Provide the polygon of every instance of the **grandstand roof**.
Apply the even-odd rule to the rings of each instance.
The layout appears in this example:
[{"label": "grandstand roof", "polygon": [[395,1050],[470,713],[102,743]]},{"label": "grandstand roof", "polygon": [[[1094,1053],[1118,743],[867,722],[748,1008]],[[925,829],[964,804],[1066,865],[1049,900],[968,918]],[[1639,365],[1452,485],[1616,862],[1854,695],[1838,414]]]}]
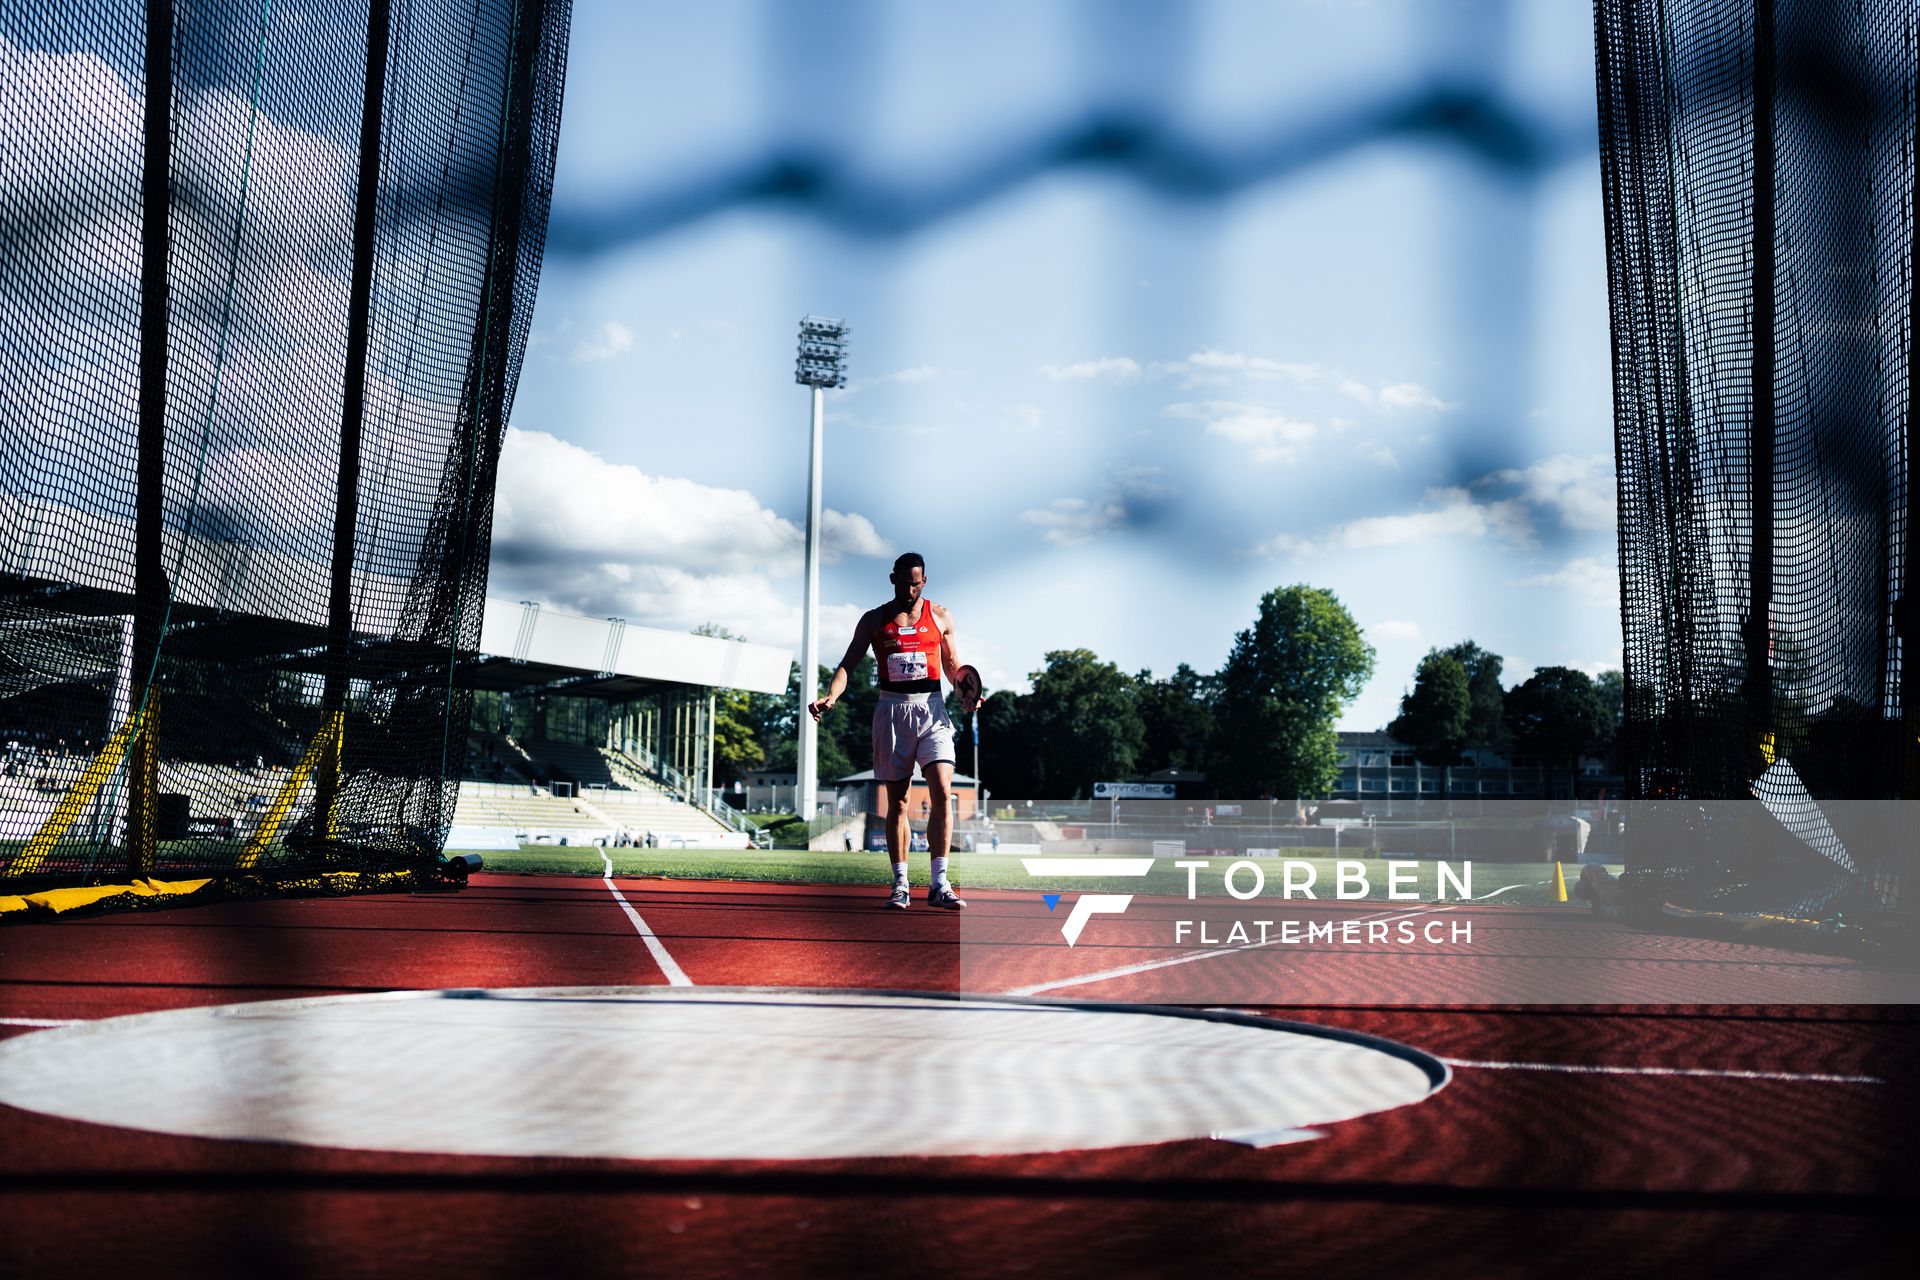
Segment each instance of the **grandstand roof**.
[{"label": "grandstand roof", "polygon": [[787,690],[791,653],[771,646],[630,625],[617,619],[590,619],[532,605],[490,598],[486,601],[478,661],[472,677],[476,687],[511,689],[564,682],[569,695],[617,698],[635,696],[661,684],[681,684],[778,694]]},{"label": "grandstand roof", "polygon": [[[785,649],[581,617],[509,600],[487,599],[479,651],[462,655],[461,682],[475,688],[505,690],[561,685],[573,696],[627,699],[667,685],[731,688],[764,693],[785,692],[792,654]],[[185,537],[170,528],[167,561],[176,568],[167,648],[180,657],[215,652],[224,660],[254,656],[291,671],[323,671],[328,643],[323,591],[289,591],[289,583],[324,582],[328,568],[281,549],[247,546],[198,533]],[[39,613],[106,617],[131,614],[134,606],[131,560],[62,557],[62,541],[42,536],[0,551],[0,595]],[[411,583],[360,568],[354,572],[355,598],[370,615],[357,619],[375,633],[357,636],[354,663],[358,673],[446,664],[445,647],[394,641],[379,632],[394,625]],[[132,546],[131,523],[122,518],[0,493],[0,525],[32,530],[86,528],[85,545]],[[388,602],[375,610],[366,601]]]}]

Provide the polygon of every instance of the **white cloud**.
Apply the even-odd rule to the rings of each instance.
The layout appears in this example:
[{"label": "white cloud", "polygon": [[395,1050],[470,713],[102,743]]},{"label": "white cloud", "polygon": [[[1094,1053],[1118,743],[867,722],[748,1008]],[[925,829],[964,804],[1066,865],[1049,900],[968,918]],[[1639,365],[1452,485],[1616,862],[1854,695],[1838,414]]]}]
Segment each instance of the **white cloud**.
[{"label": "white cloud", "polygon": [[[764,644],[797,644],[800,630],[797,579],[803,567],[804,529],[762,506],[751,493],[647,474],[635,467],[614,462],[543,432],[509,428],[503,448],[496,499],[492,591],[541,600],[557,608],[596,617],[620,616],[640,625],[686,630],[710,620]],[[851,555],[886,560],[893,552],[866,517],[827,509],[822,520],[823,555],[829,561]],[[858,618],[858,606],[823,608],[827,651]]]},{"label": "white cloud", "polygon": [[1513,585],[1528,587],[1546,587],[1566,589],[1582,597],[1592,604],[1617,609],[1620,603],[1618,570],[1615,564],[1595,558],[1584,557],[1574,559],[1557,569],[1519,581]]},{"label": "white cloud", "polygon": [[1404,382],[1381,387],[1377,394],[1378,403],[1384,408],[1405,410],[1418,409],[1446,411],[1458,408],[1457,404],[1444,401],[1428,389],[1416,383]]},{"label": "white cloud", "polygon": [[609,360],[631,349],[633,344],[633,334],[629,328],[616,322],[609,321],[602,324],[593,336],[578,343],[569,358],[576,364],[600,363]]},{"label": "white cloud", "polygon": [[868,519],[858,514],[840,512],[826,507],[822,512],[821,533],[822,558],[838,559],[847,555],[875,558],[888,557],[893,553]]},{"label": "white cloud", "polygon": [[845,387],[832,390],[828,393],[839,399],[851,398],[872,387],[886,385],[910,385],[931,381],[939,376],[939,368],[932,366],[915,366],[867,378],[853,379]]},{"label": "white cloud", "polygon": [[1112,473],[1112,486],[1123,499],[1156,499],[1166,497],[1172,493],[1172,489],[1164,479],[1165,471],[1162,467],[1146,465],[1135,465],[1115,468]]},{"label": "white cloud", "polygon": [[1613,457],[1605,453],[1580,456],[1562,455],[1521,468],[1500,470],[1480,480],[1475,486],[1517,485],[1526,501],[1554,510],[1565,527],[1576,530],[1607,531],[1617,528],[1617,493]]},{"label": "white cloud", "polygon": [[1007,422],[1017,430],[1024,431],[1037,431],[1045,425],[1045,412],[1039,407],[1028,402],[1005,407],[1003,412]]},{"label": "white cloud", "polygon": [[1379,440],[1366,440],[1357,445],[1354,450],[1354,456],[1365,462],[1388,469],[1397,469],[1399,464],[1396,456],[1390,446]]},{"label": "white cloud", "polygon": [[1255,461],[1263,463],[1293,463],[1299,459],[1301,449],[1319,434],[1316,424],[1291,419],[1280,413],[1254,405],[1227,401],[1179,402],[1168,406],[1164,411],[1170,417],[1205,423],[1206,434],[1251,447]]},{"label": "white cloud", "polygon": [[1027,510],[1020,515],[1021,522],[1039,529],[1042,540],[1053,546],[1072,546],[1124,529],[1137,504],[1151,504],[1167,498],[1174,492],[1157,466],[1126,466],[1112,470],[1105,495],[1093,500],[1067,496],[1053,501],[1045,507]]},{"label": "white cloud", "polygon": [[1096,380],[1127,384],[1138,381],[1142,374],[1141,366],[1129,357],[1103,357],[1062,366],[1046,365],[1036,370],[1040,375],[1054,381]]},{"label": "white cloud", "polygon": [[1524,547],[1533,543],[1533,527],[1522,504],[1509,500],[1480,503],[1464,488],[1429,489],[1422,510],[1390,515],[1365,517],[1337,526],[1318,538],[1306,538],[1291,534],[1276,535],[1253,548],[1257,555],[1298,558],[1328,550],[1364,550],[1401,546],[1444,538],[1473,540],[1494,539]]},{"label": "white cloud", "polygon": [[1596,678],[1604,672],[1610,670],[1619,671],[1624,669],[1624,650],[1616,646],[1610,658],[1584,664],[1581,669],[1591,677]]},{"label": "white cloud", "polygon": [[1118,528],[1126,516],[1126,507],[1117,498],[1094,504],[1083,499],[1070,497],[1057,499],[1044,508],[1024,511],[1019,518],[1022,522],[1040,529],[1043,540],[1051,545],[1065,547],[1079,544]]},{"label": "white cloud", "polygon": [[1317,364],[1279,361],[1248,354],[1207,349],[1190,355],[1185,362],[1168,366],[1174,372],[1187,372],[1191,369],[1239,372],[1255,379],[1266,380],[1282,379],[1301,383],[1318,382],[1328,377],[1327,371]]},{"label": "white cloud", "polygon": [[1478,539],[1492,537],[1522,545],[1532,542],[1532,524],[1518,502],[1504,501],[1478,504],[1464,488],[1428,490],[1426,510],[1396,515],[1361,518],[1339,527],[1335,545],[1354,549],[1401,545],[1443,537]]},{"label": "white cloud", "polygon": [[1436,411],[1450,411],[1461,407],[1455,403],[1445,401],[1418,383],[1404,382],[1384,385],[1376,389],[1356,379],[1344,378],[1338,384],[1339,392],[1363,404],[1388,410],[1426,409]]},{"label": "white cloud", "polygon": [[1185,389],[1225,385],[1236,377],[1257,381],[1285,381],[1303,387],[1326,388],[1367,406],[1392,411],[1420,409],[1448,412],[1461,406],[1445,401],[1423,385],[1407,381],[1376,386],[1316,362],[1284,361],[1246,353],[1208,348],[1189,355],[1183,360],[1153,365],[1153,372],[1182,376]]},{"label": "white cloud", "polygon": [[1421,628],[1413,621],[1389,619],[1369,625],[1365,629],[1370,638],[1383,642],[1401,642],[1408,643],[1417,642],[1421,636]]}]

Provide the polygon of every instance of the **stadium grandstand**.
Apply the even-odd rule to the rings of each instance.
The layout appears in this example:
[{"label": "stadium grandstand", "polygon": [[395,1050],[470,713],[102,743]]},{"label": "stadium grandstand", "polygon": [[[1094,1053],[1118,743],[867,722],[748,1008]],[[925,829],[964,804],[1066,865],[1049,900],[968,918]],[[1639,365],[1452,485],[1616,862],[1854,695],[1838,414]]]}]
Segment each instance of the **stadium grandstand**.
[{"label": "stadium grandstand", "polygon": [[[456,771],[461,786],[446,846],[450,851],[510,848],[523,841],[745,847],[747,824],[721,797],[713,779],[714,693],[719,687],[771,693],[785,690],[790,654],[776,648],[568,615],[529,603],[486,600],[478,648],[460,655],[452,679],[475,697],[474,721],[517,704],[531,725],[522,736],[509,723],[474,723]],[[207,616],[189,633],[231,655],[246,652],[227,694],[177,692],[170,704],[218,729],[157,764],[160,838],[190,846],[252,846],[275,840],[316,797],[316,783],[302,758],[320,723],[325,627],[316,621],[275,615],[264,576],[256,613]],[[92,706],[32,693],[0,700],[0,788],[5,800],[0,840],[29,841],[52,822],[111,736],[105,699]],[[236,564],[226,578],[229,600],[248,598],[249,568]],[[111,795],[95,798],[85,825],[104,828]],[[381,646],[370,636],[360,646],[364,661],[376,663]],[[348,734],[366,728],[361,708],[349,707]],[[110,614],[96,638],[109,646],[115,631]]]},{"label": "stadium grandstand", "polygon": [[477,697],[465,773],[447,847],[452,850],[512,848],[523,842],[642,844],[676,847],[735,848],[749,844],[749,825],[722,797],[714,773],[715,690],[722,687],[764,693],[785,692],[791,654],[775,647],[628,625],[620,619],[588,619],[522,603],[487,600],[480,647],[466,670]]}]

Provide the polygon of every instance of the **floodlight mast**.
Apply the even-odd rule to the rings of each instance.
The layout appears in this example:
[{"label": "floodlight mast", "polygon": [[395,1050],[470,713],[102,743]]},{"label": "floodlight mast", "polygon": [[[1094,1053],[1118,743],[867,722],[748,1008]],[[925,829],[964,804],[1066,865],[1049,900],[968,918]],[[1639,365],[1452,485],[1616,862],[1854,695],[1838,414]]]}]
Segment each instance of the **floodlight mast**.
[{"label": "floodlight mast", "polygon": [[817,757],[817,728],[807,708],[818,696],[818,576],[822,494],[824,389],[845,387],[845,356],[850,326],[837,319],[808,315],[801,319],[795,381],[811,388],[810,460],[805,558],[805,588],[796,763],[797,814],[811,825],[818,808]]}]

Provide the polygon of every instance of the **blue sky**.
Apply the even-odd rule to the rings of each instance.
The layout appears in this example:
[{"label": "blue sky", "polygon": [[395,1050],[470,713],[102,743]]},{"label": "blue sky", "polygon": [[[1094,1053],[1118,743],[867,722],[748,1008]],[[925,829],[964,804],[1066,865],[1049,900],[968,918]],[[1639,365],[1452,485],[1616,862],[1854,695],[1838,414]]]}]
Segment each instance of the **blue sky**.
[{"label": "blue sky", "polygon": [[851,387],[828,398],[823,660],[832,663],[858,611],[884,598],[891,555],[917,549],[990,686],[1020,686],[1049,649],[1086,647],[1127,669],[1216,668],[1266,589],[1299,581],[1335,590],[1379,649],[1379,672],[1343,724],[1384,724],[1425,649],[1469,636],[1507,656],[1510,677],[1549,662],[1593,669],[1618,663],[1608,336],[1589,10],[1575,2],[1241,3],[578,3],[547,263],[503,467],[491,592],[670,629],[716,621],[753,640],[798,648],[808,397],[792,380],[793,335],[803,312],[844,316],[855,326]]}]

